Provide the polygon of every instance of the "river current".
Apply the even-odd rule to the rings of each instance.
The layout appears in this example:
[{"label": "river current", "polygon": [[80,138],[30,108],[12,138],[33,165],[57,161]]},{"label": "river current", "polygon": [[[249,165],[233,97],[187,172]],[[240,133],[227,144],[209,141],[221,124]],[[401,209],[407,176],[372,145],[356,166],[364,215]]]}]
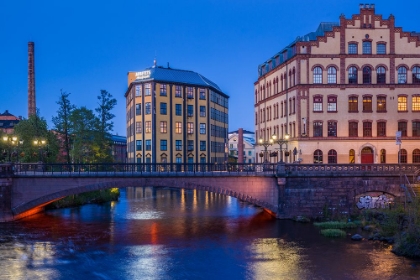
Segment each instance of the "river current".
[{"label": "river current", "polygon": [[390,246],[382,243],[364,240],[360,242],[351,241],[350,236],[355,232],[349,232],[346,238],[334,239],[323,237],[311,223],[304,224],[286,220],[277,220],[261,209],[233,198],[208,192],[147,187],[141,188],[122,188],[119,201],[97,205],[89,205],[67,209],[51,210],[11,223],[0,224],[0,279],[169,279],[262,279],[420,279],[420,262],[395,255],[390,251]]}]

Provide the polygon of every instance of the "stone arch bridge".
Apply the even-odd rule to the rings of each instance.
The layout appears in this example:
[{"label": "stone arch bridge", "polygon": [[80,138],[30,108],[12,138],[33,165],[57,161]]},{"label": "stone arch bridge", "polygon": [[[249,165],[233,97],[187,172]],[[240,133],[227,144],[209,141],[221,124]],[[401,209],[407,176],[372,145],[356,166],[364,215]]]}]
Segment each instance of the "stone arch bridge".
[{"label": "stone arch bridge", "polygon": [[2,164],[0,168],[0,222],[12,221],[42,211],[47,204],[67,196],[92,191],[117,187],[140,186],[167,187],[202,190],[234,197],[261,207],[279,218],[291,218],[298,216],[316,217],[322,215],[322,211],[327,207],[333,211],[347,213],[354,211],[360,197],[367,196],[387,195],[391,202],[416,195],[412,185],[417,180],[413,177],[420,169],[420,165],[315,165],[293,164],[231,165],[218,166],[217,169],[208,165],[176,167],[148,165],[150,166],[128,165],[70,165],[48,164]]}]

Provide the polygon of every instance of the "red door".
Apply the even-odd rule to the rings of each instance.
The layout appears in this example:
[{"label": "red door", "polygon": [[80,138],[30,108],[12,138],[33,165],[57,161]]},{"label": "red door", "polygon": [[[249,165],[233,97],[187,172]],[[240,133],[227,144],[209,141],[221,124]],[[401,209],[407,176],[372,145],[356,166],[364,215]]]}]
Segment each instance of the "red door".
[{"label": "red door", "polygon": [[362,149],[361,156],[361,163],[364,164],[372,164],[374,163],[373,152],[372,148],[366,147]]}]

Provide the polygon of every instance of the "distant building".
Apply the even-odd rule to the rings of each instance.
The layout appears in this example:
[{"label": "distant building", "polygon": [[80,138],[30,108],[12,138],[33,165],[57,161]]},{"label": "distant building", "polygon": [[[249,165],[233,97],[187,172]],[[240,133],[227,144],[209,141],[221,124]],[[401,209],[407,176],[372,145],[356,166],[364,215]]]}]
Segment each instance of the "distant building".
[{"label": "distant building", "polygon": [[125,94],[126,100],[128,162],[133,163],[222,163],[227,161],[228,107],[228,96],[214,83],[198,73],[191,71],[161,67],[156,65],[141,72],[128,72],[128,88]]},{"label": "distant building", "polygon": [[[250,131],[243,130],[243,163],[255,163],[255,133]],[[238,134],[238,130],[229,132],[228,138],[229,158],[238,163],[239,147],[239,140],[240,138]]]},{"label": "distant building", "polygon": [[7,109],[3,114],[0,114],[0,131],[1,131],[7,134],[13,134],[14,132],[14,128],[19,122],[22,118],[21,117],[17,117],[9,113]]},{"label": "distant building", "polygon": [[112,151],[112,155],[115,163],[126,163],[127,161],[127,139],[125,136],[113,135],[111,137],[112,145],[111,143]]},{"label": "distant building", "polygon": [[[395,19],[392,14],[387,18],[375,13],[375,4],[360,4],[360,13],[347,18],[343,14],[339,18],[339,22],[321,22],[318,29],[296,39],[264,62],[258,66],[258,80],[254,83],[255,123],[256,138],[267,144],[275,134],[277,140],[290,137],[280,154],[287,162],[318,163],[420,163],[420,32],[407,32],[395,25]],[[278,156],[268,160],[275,163],[279,160]],[[258,152],[264,151],[264,146],[258,146]]]}]

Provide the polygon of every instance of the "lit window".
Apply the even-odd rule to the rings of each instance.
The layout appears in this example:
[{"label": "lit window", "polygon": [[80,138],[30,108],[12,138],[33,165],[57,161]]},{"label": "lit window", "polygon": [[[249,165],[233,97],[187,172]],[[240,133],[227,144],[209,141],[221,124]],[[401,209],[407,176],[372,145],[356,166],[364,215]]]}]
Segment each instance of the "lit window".
[{"label": "lit window", "polygon": [[161,121],[160,124],[160,132],[163,133],[167,133],[167,122],[165,121]]},{"label": "lit window", "polygon": [[175,97],[182,97],[181,90],[181,86],[177,86],[179,85],[175,86]]},{"label": "lit window", "polygon": [[370,96],[364,96],[363,99],[363,112],[372,112],[372,97]]},{"label": "lit window", "polygon": [[181,134],[182,132],[182,122],[176,122],[175,125],[175,133],[177,134]]},{"label": "lit window", "polygon": [[145,124],[145,132],[147,133],[151,133],[151,121],[146,121]]},{"label": "lit window", "polygon": [[193,88],[191,87],[187,87],[187,98],[189,99],[193,99],[194,97],[193,92]]},{"label": "lit window", "polygon": [[412,97],[412,111],[420,111],[420,95],[416,95]]},{"label": "lit window", "polygon": [[349,112],[358,112],[358,97],[356,96],[350,96],[349,99]]},{"label": "lit window", "polygon": [[194,132],[194,123],[192,122],[188,122],[187,125],[187,133],[189,134],[193,134]]},{"label": "lit window", "polygon": [[136,133],[138,134],[142,133],[142,122],[136,122]]},{"label": "lit window", "polygon": [[318,164],[322,164],[323,162],[323,155],[322,151],[318,149],[318,151],[317,149],[314,153],[314,163]]},{"label": "lit window", "polygon": [[378,96],[377,99],[377,112],[386,112],[386,96]]},{"label": "lit window", "polygon": [[401,112],[406,112],[407,110],[407,97],[405,96],[398,96],[398,111]]}]

